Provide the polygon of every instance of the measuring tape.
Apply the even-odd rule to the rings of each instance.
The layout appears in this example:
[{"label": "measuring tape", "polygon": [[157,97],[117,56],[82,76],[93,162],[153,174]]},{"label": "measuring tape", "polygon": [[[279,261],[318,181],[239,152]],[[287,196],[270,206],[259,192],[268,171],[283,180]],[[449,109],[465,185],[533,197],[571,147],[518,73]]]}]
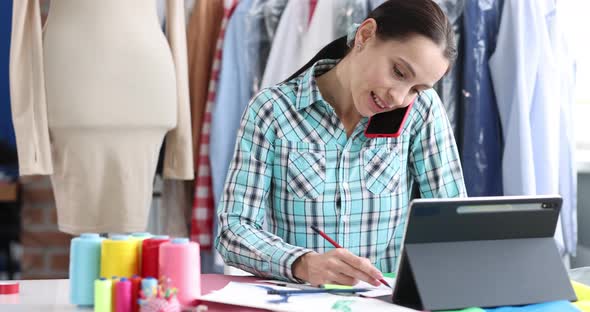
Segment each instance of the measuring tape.
[{"label": "measuring tape", "polygon": [[19,286],[18,282],[14,281],[0,281],[0,295],[6,295],[15,294],[19,293]]}]

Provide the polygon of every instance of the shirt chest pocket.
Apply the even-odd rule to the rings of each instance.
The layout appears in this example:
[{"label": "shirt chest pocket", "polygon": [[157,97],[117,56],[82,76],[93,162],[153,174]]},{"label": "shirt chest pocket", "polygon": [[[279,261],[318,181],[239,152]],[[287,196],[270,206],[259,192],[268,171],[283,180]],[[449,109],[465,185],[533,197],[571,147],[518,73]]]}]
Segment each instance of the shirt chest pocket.
[{"label": "shirt chest pocket", "polygon": [[325,152],[321,151],[292,151],[288,156],[287,183],[289,191],[301,199],[314,199],[324,192],[326,177],[326,163]]},{"label": "shirt chest pocket", "polygon": [[366,187],[371,193],[376,194],[395,193],[399,186],[401,175],[401,162],[399,153],[397,147],[391,147],[384,146],[380,147],[373,147],[363,150],[361,155],[362,159],[362,172],[364,176],[364,183]]}]

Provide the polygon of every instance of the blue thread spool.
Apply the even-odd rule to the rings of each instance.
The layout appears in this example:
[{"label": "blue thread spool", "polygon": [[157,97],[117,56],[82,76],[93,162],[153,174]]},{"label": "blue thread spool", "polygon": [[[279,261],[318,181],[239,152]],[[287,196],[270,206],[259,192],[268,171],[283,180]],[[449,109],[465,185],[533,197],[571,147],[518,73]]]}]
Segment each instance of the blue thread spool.
[{"label": "blue thread spool", "polygon": [[171,238],[167,235],[156,235],[150,238],[154,239],[165,240]]},{"label": "blue thread spool", "polygon": [[152,236],[153,235],[147,232],[135,232],[130,235],[132,236],[130,237],[144,240],[143,239],[151,238]]},{"label": "blue thread spool", "polygon": [[102,238],[97,233],[84,233],[77,237],[72,239],[70,247],[70,262],[69,267],[70,289],[70,302],[77,305],[90,306],[94,305],[94,281],[99,278],[100,269],[101,247]]},{"label": "blue thread spool", "polygon": [[152,277],[148,277],[143,279],[142,280],[141,285],[141,289],[145,297],[149,298],[156,295],[157,288],[158,284],[158,280]]}]

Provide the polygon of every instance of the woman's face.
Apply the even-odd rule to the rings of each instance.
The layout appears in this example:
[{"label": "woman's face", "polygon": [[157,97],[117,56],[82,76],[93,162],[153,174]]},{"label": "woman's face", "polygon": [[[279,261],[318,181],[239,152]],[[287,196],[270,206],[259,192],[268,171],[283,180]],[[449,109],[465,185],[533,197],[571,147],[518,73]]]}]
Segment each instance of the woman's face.
[{"label": "woman's face", "polygon": [[398,40],[381,40],[375,36],[376,24],[373,20],[368,20],[358,29],[352,53],[351,78],[351,91],[355,107],[359,114],[366,117],[408,106],[417,96],[421,92],[432,87],[446,72],[449,67],[449,61],[443,56],[443,48],[431,40],[421,35],[412,35],[406,38]]}]

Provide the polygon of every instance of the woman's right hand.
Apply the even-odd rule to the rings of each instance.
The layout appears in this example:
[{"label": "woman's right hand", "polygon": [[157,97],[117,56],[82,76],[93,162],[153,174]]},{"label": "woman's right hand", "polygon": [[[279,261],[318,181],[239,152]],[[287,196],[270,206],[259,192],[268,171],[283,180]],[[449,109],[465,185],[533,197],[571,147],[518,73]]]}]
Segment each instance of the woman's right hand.
[{"label": "woman's right hand", "polygon": [[354,285],[360,280],[364,281],[375,286],[380,286],[379,279],[383,278],[381,272],[373,266],[369,259],[356,256],[346,249],[341,248],[337,248],[322,254],[314,252],[310,252],[302,256],[295,261],[292,268],[294,276],[313,285],[329,284]]}]

